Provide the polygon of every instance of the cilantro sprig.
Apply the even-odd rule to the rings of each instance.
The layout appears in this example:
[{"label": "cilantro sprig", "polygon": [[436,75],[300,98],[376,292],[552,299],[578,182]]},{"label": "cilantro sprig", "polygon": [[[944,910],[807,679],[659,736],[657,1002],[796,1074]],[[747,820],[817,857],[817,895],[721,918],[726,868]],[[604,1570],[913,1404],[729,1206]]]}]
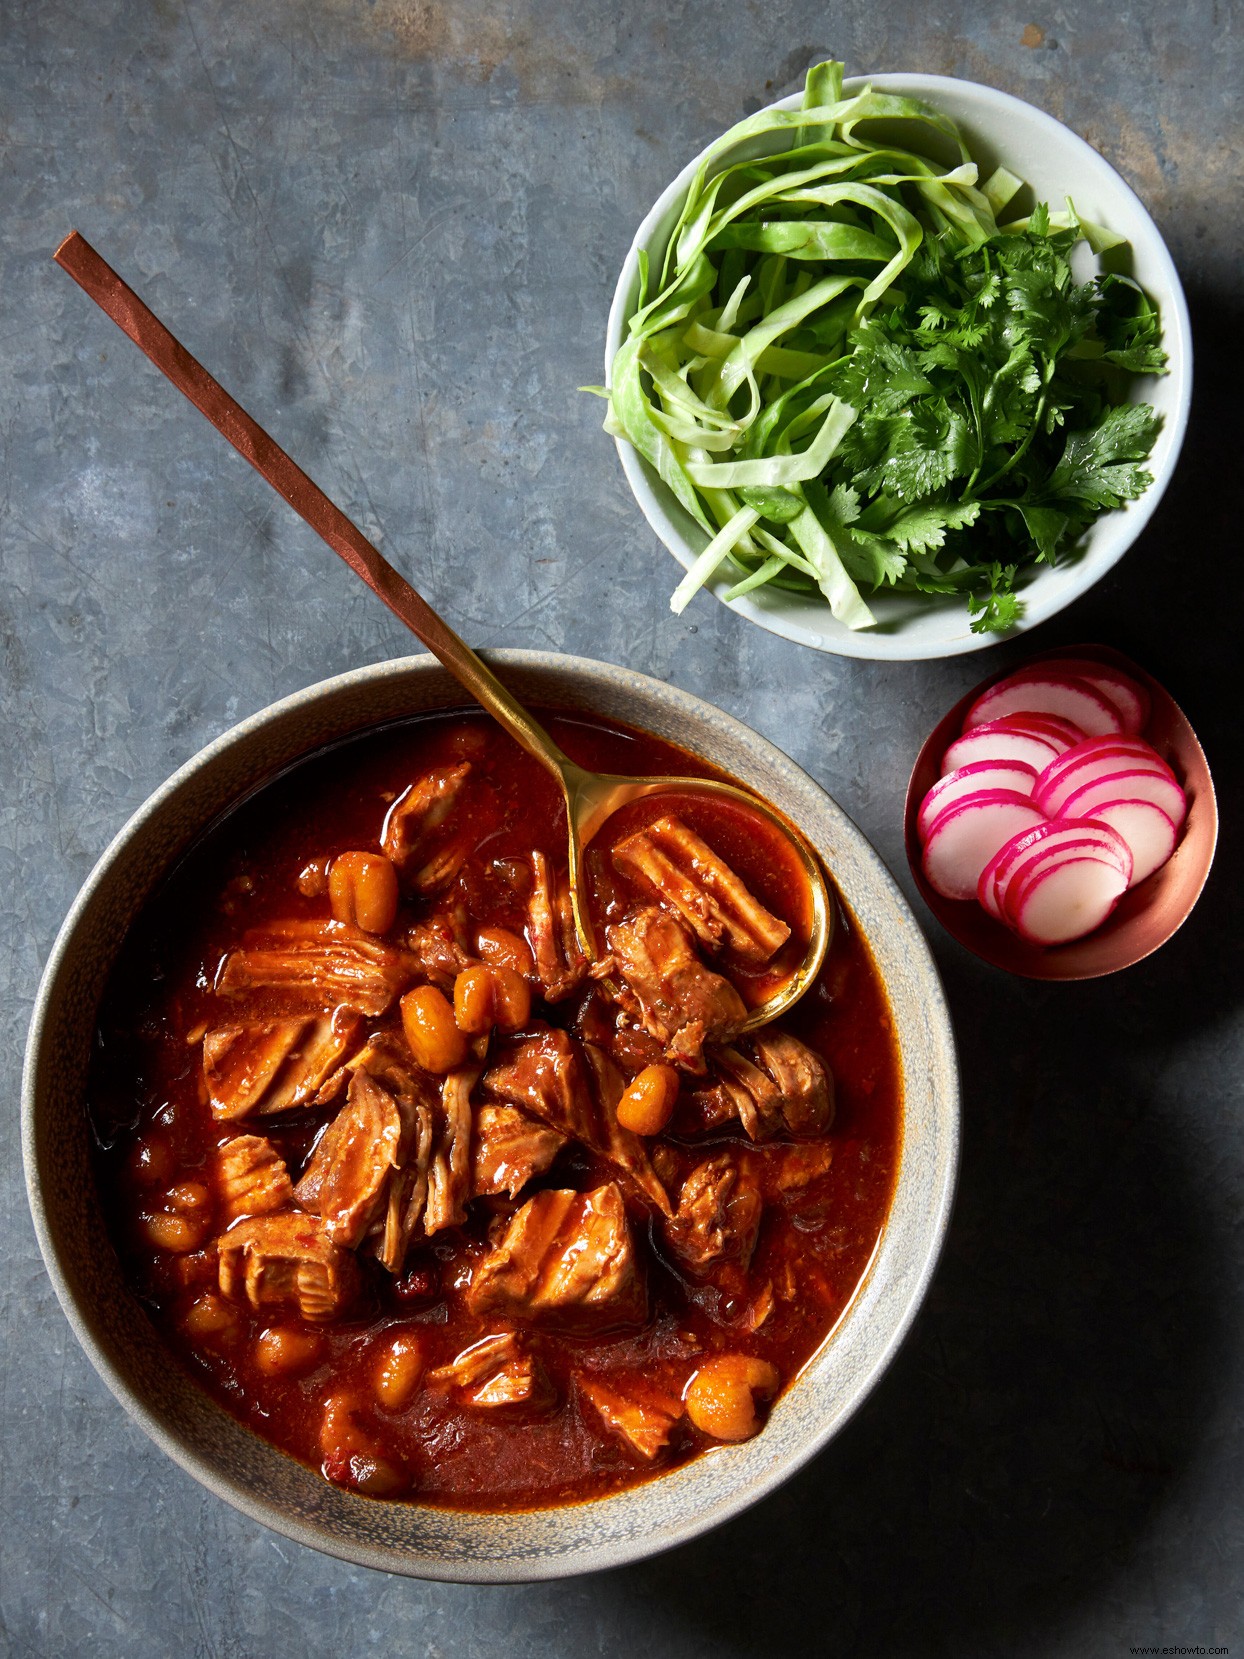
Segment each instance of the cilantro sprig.
[{"label": "cilantro sprig", "polygon": [[[822,595],[838,620],[855,629],[875,622],[864,595],[879,591],[964,596],[976,631],[1005,631],[1020,618],[1024,574],[1069,552],[1097,516],[1139,496],[1153,480],[1144,466],[1161,423],[1150,406],[1126,401],[1130,377],[1164,372],[1159,314],[1130,280],[1108,272],[1077,281],[1071,255],[1079,243],[1100,254],[1119,240],[1100,227],[1040,205],[1028,218],[997,224],[1021,182],[1001,168],[982,184],[954,122],[921,102],[871,91],[843,97],[841,63],[810,70],[801,111],[765,111],[730,130],[710,151],[690,189],[655,282],[641,257],[642,294],[613,366],[606,429],[630,439],[710,538],[670,602],[677,612],[725,564],[738,574],[728,598],[769,585]],[[953,143],[960,160],[949,168],[922,151],[872,143],[860,130],[873,120],[920,122],[933,149]],[[730,159],[745,139],[787,144],[761,159]]]}]

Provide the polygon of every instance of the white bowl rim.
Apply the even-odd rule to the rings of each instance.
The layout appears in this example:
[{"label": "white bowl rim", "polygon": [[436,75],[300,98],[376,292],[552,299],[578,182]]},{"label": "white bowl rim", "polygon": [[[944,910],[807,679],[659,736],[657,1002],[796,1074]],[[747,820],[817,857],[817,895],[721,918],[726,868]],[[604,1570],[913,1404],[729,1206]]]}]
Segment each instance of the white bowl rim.
[{"label": "white bowl rim", "polygon": [[[767,631],[832,654],[868,660],[926,660],[963,654],[1017,638],[1073,603],[1114,567],[1144,531],[1170,483],[1183,445],[1191,408],[1193,346],[1186,296],[1166,243],[1141,199],[1110,162],[1068,126],[1039,107],[1002,90],[959,77],[913,72],[891,72],[847,77],[843,89],[852,93],[870,85],[882,90],[919,97],[936,106],[940,92],[972,95],[1035,122],[1088,166],[1103,171],[1151,236],[1148,253],[1171,290],[1163,305],[1163,342],[1168,354],[1175,410],[1166,420],[1160,439],[1166,460],[1143,495],[1113,515],[1118,527],[1113,544],[1068,568],[1079,578],[1044,598],[1034,597],[1032,584],[1025,590],[1025,612],[1018,626],[1004,634],[971,634],[963,601],[957,596],[938,607],[948,615],[954,605],[962,616],[962,627],[942,643],[904,639],[901,627],[894,633],[847,629],[830,617],[826,606],[806,599],[807,624],[768,609],[749,594],[726,605]],[[606,385],[628,320],[630,290],[638,275],[638,252],[648,244],[672,203],[687,190],[714,139],[678,172],[641,221],[622,266],[608,315],[605,352]],[[695,557],[668,508],[672,497],[627,439],[614,439],[626,479],[649,526],[685,570]],[[802,101],[802,89],[755,111],[797,109]],[[719,577],[705,585],[722,604],[731,581]]]},{"label": "white bowl rim", "polygon": [[[935,1035],[944,1094],[937,1118],[940,1143],[921,1260],[903,1267],[900,1309],[884,1342],[872,1349],[864,1372],[844,1406],[790,1456],[701,1514],[619,1543],[616,1538],[569,1553],[523,1557],[521,1572],[515,1572],[512,1559],[470,1558],[396,1559],[393,1549],[330,1536],[284,1513],[182,1442],[133,1389],[79,1309],[40,1188],[36,1116],[43,1031],[80,922],[133,837],[151,822],[191,779],[220,756],[319,699],[388,677],[442,669],[432,656],[420,655],[367,665],[323,680],[256,711],[205,745],[136,809],[100,856],[67,913],[42,974],[31,1017],[22,1082],[22,1152],[28,1200],[41,1255],[62,1309],[94,1368],[126,1411],[170,1458],[208,1490],[267,1527],[295,1541],[354,1564],[441,1581],[477,1583],[536,1582],[630,1564],[686,1542],[743,1512],[790,1478],[833,1440],[873,1391],[904,1342],[924,1302],[946,1240],[958,1182],[961,1124],[956,1044],[941,979],[925,935],[887,865],[837,803],[774,744],[732,716],[677,686],[591,659],[527,650],[500,650],[484,653],[493,667],[623,676],[638,688],[651,687],[664,699],[770,751],[790,774],[820,793],[855,837],[883,894],[909,922],[926,998],[926,1025]],[[828,1343],[864,1300],[891,1224],[888,1219],[872,1258]],[[895,1192],[897,1197],[908,1146],[904,1127]],[[616,1496],[650,1491],[675,1471]]]}]

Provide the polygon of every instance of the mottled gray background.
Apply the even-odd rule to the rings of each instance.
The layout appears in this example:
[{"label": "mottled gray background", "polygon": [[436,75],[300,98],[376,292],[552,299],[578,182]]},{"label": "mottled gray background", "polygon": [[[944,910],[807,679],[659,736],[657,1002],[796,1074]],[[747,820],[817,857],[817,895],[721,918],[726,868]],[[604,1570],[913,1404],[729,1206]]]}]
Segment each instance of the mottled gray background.
[{"label": "mottled gray background", "polygon": [[[4,915],[0,1648],[21,1655],[527,1655],[1121,1655],[1140,1642],[1244,1648],[1241,1591],[1242,1192],[1239,835],[1240,124],[1239,7],[1221,3],[1001,7],[964,0],[607,4],[594,0],[186,0],[3,0],[0,4],[0,650],[0,903]],[[22,1196],[16,1120],[21,1043],[40,969],[76,888],[116,828],[167,774],[238,717],[330,673],[407,651],[404,632],[49,262],[63,233],[78,225],[476,645],[553,647],[625,663],[697,691],[776,739],[843,803],[903,879],[899,802],[913,754],[932,719],[1015,646],[972,659],[884,668],[825,657],[761,633],[705,597],[675,620],[665,604],[676,571],[633,507],[592,399],[612,282],[634,227],[665,181],[709,138],[832,52],[853,70],[923,69],[986,79],[1066,118],[1125,173],[1154,211],[1188,286],[1200,359],[1193,420],[1178,480],[1142,542],[1109,579],[1032,642],[1104,639],[1165,679],[1200,730],[1219,780],[1226,834],[1200,911],[1163,953],[1117,980],[1052,989],[1005,980],[933,932],[961,1037],[966,1099],[964,1178],[947,1254],[917,1333],[856,1421],[813,1466],[753,1512],[686,1549],[616,1574],[533,1588],[445,1588],[355,1570],[281,1540],[204,1493],[134,1429],[79,1352],[45,1279]]]}]

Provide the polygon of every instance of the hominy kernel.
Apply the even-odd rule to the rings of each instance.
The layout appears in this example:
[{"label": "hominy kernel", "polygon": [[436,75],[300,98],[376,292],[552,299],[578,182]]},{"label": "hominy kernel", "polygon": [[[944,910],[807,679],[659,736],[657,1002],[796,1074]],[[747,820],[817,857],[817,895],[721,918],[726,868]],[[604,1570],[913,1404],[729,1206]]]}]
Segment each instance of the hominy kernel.
[{"label": "hominy kernel", "polygon": [[779,1372],[769,1362],[750,1356],[726,1353],[706,1361],[693,1376],[684,1394],[684,1401],[689,1419],[702,1432],[720,1441],[735,1442],[751,1438],[761,1426],[755,1408],[755,1396],[772,1397],[780,1382]]},{"label": "hominy kernel", "polygon": [[436,987],[424,985],[405,994],[400,1001],[403,1030],[415,1061],[424,1069],[438,1075],[443,1075],[463,1065],[467,1052],[466,1039],[455,1022],[454,1012],[447,998]]},{"label": "hominy kernel", "polygon": [[390,860],[383,855],[350,850],[333,859],[328,876],[328,887],[331,909],[335,919],[376,935],[386,933],[396,918],[399,894],[396,870]]},{"label": "hominy kernel", "polygon": [[536,975],[534,959],[530,948],[525,939],[506,928],[497,926],[481,928],[477,934],[477,954],[487,965],[505,967],[528,980],[534,979]]},{"label": "hominy kernel", "polygon": [[158,1212],[144,1218],[142,1225],[147,1239],[159,1249],[180,1253],[195,1250],[202,1241],[205,1230],[201,1220],[184,1215]]},{"label": "hominy kernel", "polygon": [[400,1332],[387,1341],[380,1351],[375,1373],[375,1391],[378,1402],[385,1410],[398,1411],[403,1409],[412,1401],[422,1376],[425,1362],[418,1336],[413,1332]]},{"label": "hominy kernel", "polygon": [[673,1112],[680,1089],[680,1080],[677,1072],[671,1065],[655,1064],[644,1068],[626,1088],[616,1109],[619,1125],[638,1135],[651,1136],[658,1134],[665,1128]]},{"label": "hominy kernel", "polygon": [[323,1339],[319,1334],[288,1326],[272,1326],[262,1331],[255,1344],[255,1358],[259,1369],[269,1376],[295,1376],[310,1370],[321,1359],[324,1349]]}]

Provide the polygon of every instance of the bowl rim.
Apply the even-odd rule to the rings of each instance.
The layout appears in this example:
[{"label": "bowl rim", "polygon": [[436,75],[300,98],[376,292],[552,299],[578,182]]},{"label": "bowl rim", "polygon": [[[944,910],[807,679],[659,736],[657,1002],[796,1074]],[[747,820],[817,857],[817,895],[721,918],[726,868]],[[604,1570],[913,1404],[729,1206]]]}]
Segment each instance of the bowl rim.
[{"label": "bowl rim", "polygon": [[[1115,545],[1079,559],[1067,589],[1033,601],[1031,582],[1025,592],[1025,612],[1019,623],[1004,634],[972,634],[965,609],[960,632],[941,643],[904,640],[901,622],[894,632],[845,629],[810,599],[806,601],[807,624],[766,608],[753,594],[728,603],[723,596],[730,583],[719,576],[705,585],[719,602],[769,632],[830,654],[865,660],[896,661],[938,660],[1014,641],[1074,603],[1112,569],[1141,536],[1162,499],[1178,465],[1191,411],[1193,352],[1191,324],[1182,283],[1167,245],[1146,205],[1111,163],[1070,127],[1036,105],[1000,89],[960,77],[914,72],[895,71],[846,77],[843,91],[856,92],[866,86],[923,97],[935,105],[940,91],[975,97],[1042,127],[1082,163],[1103,171],[1144,227],[1153,260],[1171,289],[1163,308],[1163,334],[1175,407],[1164,423],[1165,460],[1142,496],[1113,513],[1118,526]],[[656,233],[665,214],[686,191],[705,156],[725,133],[710,140],[659,194],[636,231],[622,265],[609,310],[605,338],[605,385],[609,383],[613,360],[622,343],[630,309],[630,293],[638,275],[638,255]],[[650,529],[685,570],[689,568],[700,549],[690,547],[670,510],[673,498],[625,437],[613,439],[628,485]],[[799,108],[802,89],[766,105],[753,114]],[[959,597],[933,603],[923,613],[951,615]]]},{"label": "bowl rim", "polygon": [[[316,702],[392,677],[445,672],[432,656],[421,655],[375,663],[327,678],[260,709],[217,736],[183,764],[132,813],[101,854],[71,905],[48,957],[33,1008],[22,1076],[22,1154],[28,1201],[39,1248],[62,1310],[93,1367],[130,1416],[171,1459],[209,1491],[278,1534],[353,1564],[439,1581],[507,1583],[543,1581],[628,1564],[689,1541],[752,1506],[803,1467],[841,1430],[872,1392],[903,1343],[921,1309],[945,1244],[957,1186],[961,1135],[960,1091],[955,1037],[941,979],[926,937],[898,884],[873,847],[821,786],[771,742],[739,720],[677,686],[591,659],[527,650],[488,651],[493,668],[583,674],[651,693],[689,715],[709,716],[720,731],[760,745],[793,777],[820,793],[855,836],[882,894],[910,923],[911,945],[922,955],[920,979],[928,1000],[925,1021],[938,1088],[936,1179],[926,1223],[923,1256],[903,1271],[900,1313],[852,1385],[849,1399],[786,1458],[702,1512],[643,1536],[522,1558],[518,1572],[513,1558],[412,1557],[389,1546],[334,1535],[264,1499],[181,1438],[130,1384],[94,1327],[88,1303],[78,1301],[41,1187],[39,1145],[40,1076],[46,1032],[59,985],[73,952],[78,927],[105,886],[119,857],[193,779],[225,754]],[[798,1375],[805,1376],[865,1296],[886,1239],[889,1219],[851,1300],[828,1337]],[[905,1111],[892,1214],[907,1157]],[[662,1483],[659,1477],[628,1492],[648,1492]],[[612,1501],[608,1498],[560,1508],[583,1509]],[[190,836],[192,842],[215,818],[215,813]],[[157,881],[171,868],[180,852],[162,866]],[[536,1514],[557,1515],[556,1507]]]}]

